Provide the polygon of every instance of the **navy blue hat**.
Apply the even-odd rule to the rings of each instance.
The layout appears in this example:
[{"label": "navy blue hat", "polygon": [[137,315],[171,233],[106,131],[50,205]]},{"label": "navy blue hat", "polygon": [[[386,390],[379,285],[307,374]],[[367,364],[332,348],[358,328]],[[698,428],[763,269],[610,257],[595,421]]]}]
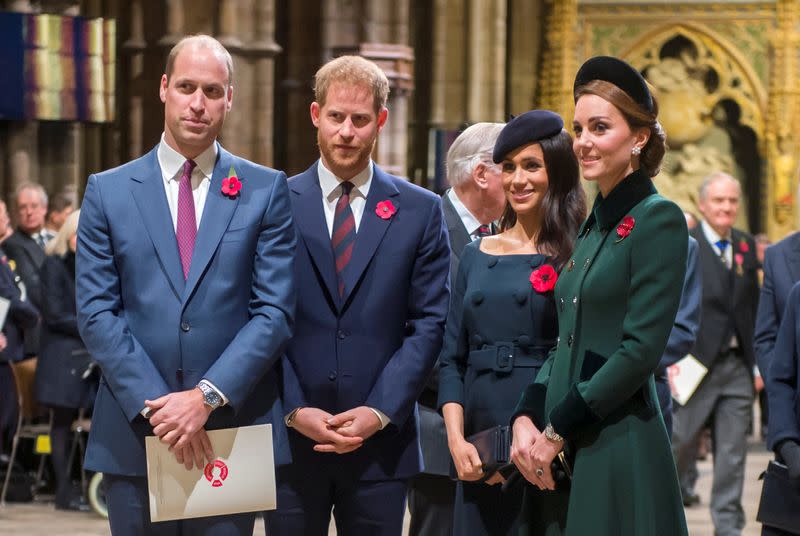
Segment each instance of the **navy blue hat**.
[{"label": "navy blue hat", "polygon": [[513,118],[504,126],[495,143],[492,156],[495,163],[501,163],[506,155],[518,148],[528,144],[537,142],[543,139],[552,137],[561,132],[563,128],[563,119],[557,114],[548,110],[531,110]]},{"label": "navy blue hat", "polygon": [[577,89],[593,80],[602,80],[613,84],[621,89],[646,110],[652,113],[654,108],[652,96],[645,80],[640,73],[626,62],[617,58],[608,56],[596,56],[588,60],[581,66],[576,75],[573,87],[573,95]]}]

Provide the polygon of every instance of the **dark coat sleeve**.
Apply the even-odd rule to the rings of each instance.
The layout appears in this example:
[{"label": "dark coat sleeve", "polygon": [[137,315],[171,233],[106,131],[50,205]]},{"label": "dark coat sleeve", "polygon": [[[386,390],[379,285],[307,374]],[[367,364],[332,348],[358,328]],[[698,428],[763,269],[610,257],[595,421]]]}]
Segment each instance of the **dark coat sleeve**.
[{"label": "dark coat sleeve", "polygon": [[774,267],[776,260],[775,255],[778,251],[772,247],[767,249],[764,260],[763,271],[763,282],[760,292],[754,335],[754,347],[756,362],[762,376],[765,376],[768,372],[772,358],[778,332],[781,311],[778,310],[777,299],[775,292],[775,274]]},{"label": "dark coat sleeve", "polygon": [[766,383],[769,417],[768,448],[773,449],[784,440],[789,439],[800,442],[800,428],[796,411],[796,400],[798,396],[798,344],[797,334],[798,330],[798,309],[800,309],[800,282],[792,288],[777,336],[773,356],[766,377]]},{"label": "dark coat sleeve", "polygon": [[686,272],[683,285],[679,308],[664,353],[660,362],[658,372],[662,373],[667,367],[675,363],[687,355],[694,344],[699,327],[701,308],[702,289],[701,284],[702,277],[698,264],[698,245],[695,239],[689,236]]}]

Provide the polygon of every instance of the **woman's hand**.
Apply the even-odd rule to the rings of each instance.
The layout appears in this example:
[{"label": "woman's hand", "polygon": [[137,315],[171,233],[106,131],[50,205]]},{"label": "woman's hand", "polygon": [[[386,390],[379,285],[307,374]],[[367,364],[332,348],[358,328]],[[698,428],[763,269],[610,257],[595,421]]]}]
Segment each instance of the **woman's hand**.
[{"label": "woman's hand", "polygon": [[462,438],[449,442],[449,447],[459,479],[465,481],[475,481],[481,479],[483,476],[482,466],[479,455],[474,445]]},{"label": "woman's hand", "polygon": [[496,472],[484,482],[488,485],[494,485],[501,484],[505,483],[505,479],[500,472]]},{"label": "woman's hand", "polygon": [[536,481],[537,477],[535,472],[538,466],[535,464],[531,455],[532,449],[536,441],[541,434],[532,421],[528,416],[522,415],[514,419],[513,428],[513,437],[511,449],[511,459],[524,478],[533,484],[538,485]]},{"label": "woman's hand", "polygon": [[530,452],[530,455],[536,468],[534,472],[537,481],[531,481],[541,489],[555,490],[555,482],[551,470],[551,465],[554,459],[563,448],[563,442],[558,442],[548,439],[544,434],[540,434],[536,440]]}]

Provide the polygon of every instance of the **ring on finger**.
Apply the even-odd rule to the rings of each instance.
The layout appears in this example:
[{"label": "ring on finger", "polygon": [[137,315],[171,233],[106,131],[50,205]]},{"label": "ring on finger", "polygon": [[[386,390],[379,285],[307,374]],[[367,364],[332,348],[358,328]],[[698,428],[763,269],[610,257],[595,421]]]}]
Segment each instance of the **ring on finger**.
[{"label": "ring on finger", "polygon": [[540,467],[535,470],[535,474],[540,478],[543,477],[544,473],[543,469]]}]

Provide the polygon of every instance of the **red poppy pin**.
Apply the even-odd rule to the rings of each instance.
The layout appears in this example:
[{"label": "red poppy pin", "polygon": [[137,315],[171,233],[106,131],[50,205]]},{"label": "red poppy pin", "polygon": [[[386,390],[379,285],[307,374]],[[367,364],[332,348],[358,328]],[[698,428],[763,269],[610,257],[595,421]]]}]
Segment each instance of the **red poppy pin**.
[{"label": "red poppy pin", "polygon": [[390,219],[396,212],[396,208],[390,200],[385,200],[378,203],[376,207],[375,212],[379,217],[385,220]]},{"label": "red poppy pin", "polygon": [[539,293],[545,293],[553,290],[559,277],[554,267],[548,264],[544,264],[532,272],[530,276],[530,281],[534,290]]},{"label": "red poppy pin", "polygon": [[620,224],[616,227],[616,232],[619,237],[614,243],[618,243],[625,239],[632,231],[635,225],[635,219],[631,216],[625,216]]},{"label": "red poppy pin", "polygon": [[739,250],[744,253],[746,253],[750,251],[749,244],[744,240],[740,240],[739,246]]},{"label": "red poppy pin", "polygon": [[239,180],[237,175],[233,166],[231,166],[228,177],[224,178],[222,182],[221,192],[230,198],[235,198],[239,193],[242,187],[242,182]]}]

